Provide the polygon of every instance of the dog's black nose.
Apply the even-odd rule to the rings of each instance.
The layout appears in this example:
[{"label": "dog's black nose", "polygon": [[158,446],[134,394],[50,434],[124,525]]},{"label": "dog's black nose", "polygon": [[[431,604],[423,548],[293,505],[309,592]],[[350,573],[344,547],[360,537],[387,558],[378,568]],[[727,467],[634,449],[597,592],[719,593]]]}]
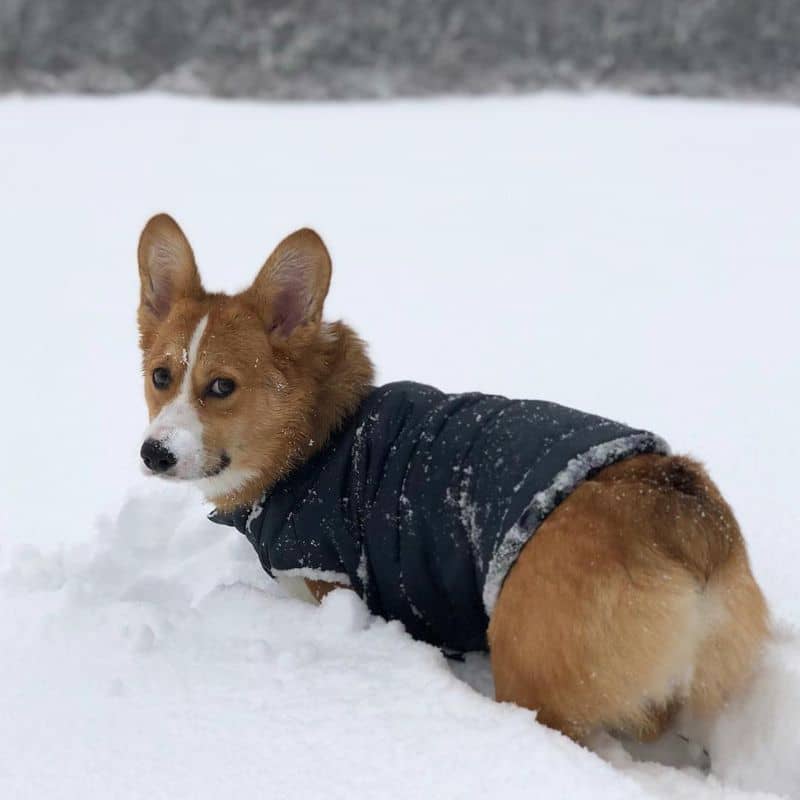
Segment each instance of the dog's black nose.
[{"label": "dog's black nose", "polygon": [[156,473],[163,473],[176,464],[177,460],[174,454],[165,446],[160,441],[151,438],[146,440],[142,446],[140,453],[142,459],[147,468]]}]

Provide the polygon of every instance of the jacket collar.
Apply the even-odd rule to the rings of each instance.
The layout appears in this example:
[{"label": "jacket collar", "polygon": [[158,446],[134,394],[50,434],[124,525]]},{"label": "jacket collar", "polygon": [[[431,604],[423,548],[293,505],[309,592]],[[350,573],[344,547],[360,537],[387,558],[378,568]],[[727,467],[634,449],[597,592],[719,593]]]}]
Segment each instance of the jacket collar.
[{"label": "jacket collar", "polygon": [[253,510],[253,506],[239,506],[231,511],[223,511],[216,508],[211,511],[207,516],[210,521],[216,524],[224,525],[234,527],[242,533],[246,533],[245,526]]}]

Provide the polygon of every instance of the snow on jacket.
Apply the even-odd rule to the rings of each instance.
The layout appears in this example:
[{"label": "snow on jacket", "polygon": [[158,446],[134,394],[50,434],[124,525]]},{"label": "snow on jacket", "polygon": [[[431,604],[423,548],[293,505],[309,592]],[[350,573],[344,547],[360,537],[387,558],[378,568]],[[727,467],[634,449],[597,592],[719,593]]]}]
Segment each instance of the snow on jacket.
[{"label": "snow on jacket", "polygon": [[509,399],[475,393],[450,395],[421,384],[401,382],[373,389],[356,412],[319,453],[267,491],[256,505],[227,514],[213,513],[212,520],[233,525],[250,540],[268,574],[283,573],[351,585],[376,615],[400,620],[414,637],[455,652],[486,649],[488,622],[503,582],[525,544],[549,514],[584,480],[605,467],[635,454],[669,452],[666,443],[654,434],[548,402]]}]

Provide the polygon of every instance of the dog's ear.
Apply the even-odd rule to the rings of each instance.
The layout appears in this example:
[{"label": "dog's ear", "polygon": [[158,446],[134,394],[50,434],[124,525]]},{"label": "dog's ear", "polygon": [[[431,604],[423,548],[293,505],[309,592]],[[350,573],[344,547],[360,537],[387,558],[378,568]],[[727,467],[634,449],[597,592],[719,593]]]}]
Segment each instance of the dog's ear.
[{"label": "dog's ear", "polygon": [[140,328],[147,321],[160,321],[166,317],[175,301],[182,298],[202,299],[204,293],[192,250],[187,239],[178,224],[168,214],[159,214],[148,221],[141,234],[138,249],[138,261],[141,284],[139,316]]},{"label": "dog's ear", "polygon": [[331,261],[328,251],[319,235],[311,229],[305,228],[292,233],[281,242],[269,257],[247,293],[261,313],[270,336],[278,340],[285,340],[297,330],[319,327],[325,298],[329,287],[331,275]]}]

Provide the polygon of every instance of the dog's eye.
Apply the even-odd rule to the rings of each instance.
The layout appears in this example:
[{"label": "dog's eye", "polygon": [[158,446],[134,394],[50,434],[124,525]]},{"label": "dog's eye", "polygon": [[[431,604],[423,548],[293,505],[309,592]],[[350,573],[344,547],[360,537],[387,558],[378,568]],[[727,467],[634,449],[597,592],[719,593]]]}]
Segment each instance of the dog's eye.
[{"label": "dog's eye", "polygon": [[216,378],[209,386],[207,392],[208,395],[219,398],[223,398],[229,396],[235,390],[235,384],[233,380],[225,378]]},{"label": "dog's eye", "polygon": [[171,381],[171,375],[168,369],[159,366],[158,368],[154,369],[152,375],[152,380],[155,387],[159,389],[164,389],[168,387]]}]

